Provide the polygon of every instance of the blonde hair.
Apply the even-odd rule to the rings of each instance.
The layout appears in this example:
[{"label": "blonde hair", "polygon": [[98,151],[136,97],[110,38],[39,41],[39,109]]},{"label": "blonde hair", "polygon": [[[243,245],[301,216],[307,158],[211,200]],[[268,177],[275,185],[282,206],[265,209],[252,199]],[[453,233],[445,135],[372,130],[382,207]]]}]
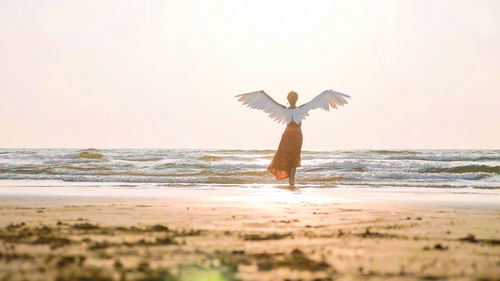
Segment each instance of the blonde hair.
[{"label": "blonde hair", "polygon": [[288,102],[291,104],[295,104],[297,102],[298,98],[298,94],[294,91],[290,91],[288,95],[287,96]]}]

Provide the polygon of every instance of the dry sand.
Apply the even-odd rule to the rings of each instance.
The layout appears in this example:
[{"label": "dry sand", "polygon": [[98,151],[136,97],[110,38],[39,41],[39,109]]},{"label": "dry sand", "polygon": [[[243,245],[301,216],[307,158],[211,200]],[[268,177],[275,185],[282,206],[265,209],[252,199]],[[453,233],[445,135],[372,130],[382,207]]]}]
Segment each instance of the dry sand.
[{"label": "dry sand", "polygon": [[[54,193],[41,197],[39,193],[11,194],[4,189],[0,194],[0,280],[255,280],[500,280],[500,208],[495,197],[456,194],[450,202],[441,198],[445,195],[406,194],[399,196],[382,191],[334,191],[323,193],[311,189],[298,192],[277,189],[220,191],[220,190],[173,189],[160,196],[134,196],[126,192],[94,196],[60,194]],[[354,200],[361,196],[366,200]]]}]

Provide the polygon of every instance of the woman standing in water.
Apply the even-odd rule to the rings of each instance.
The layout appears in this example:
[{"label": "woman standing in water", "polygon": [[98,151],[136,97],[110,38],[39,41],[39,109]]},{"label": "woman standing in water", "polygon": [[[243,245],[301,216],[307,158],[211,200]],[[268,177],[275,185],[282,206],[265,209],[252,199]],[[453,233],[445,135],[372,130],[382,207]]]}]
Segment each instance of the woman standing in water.
[{"label": "woman standing in water", "polygon": [[263,110],[274,120],[278,122],[288,124],[282,136],[278,149],[272,161],[268,167],[268,171],[272,173],[278,180],[289,178],[289,183],[290,187],[294,187],[294,180],[296,171],[296,167],[300,167],[301,163],[300,155],[301,151],[302,141],[301,122],[307,117],[310,110],[318,108],[328,111],[330,110],[330,106],[334,108],[347,104],[346,98],[350,98],[350,96],[331,90],[324,91],[309,102],[297,107],[298,94],[292,90],[287,97],[290,106],[288,108],[283,105],[278,103],[262,90],[260,91],[239,95],[237,95],[239,101],[251,108]]}]

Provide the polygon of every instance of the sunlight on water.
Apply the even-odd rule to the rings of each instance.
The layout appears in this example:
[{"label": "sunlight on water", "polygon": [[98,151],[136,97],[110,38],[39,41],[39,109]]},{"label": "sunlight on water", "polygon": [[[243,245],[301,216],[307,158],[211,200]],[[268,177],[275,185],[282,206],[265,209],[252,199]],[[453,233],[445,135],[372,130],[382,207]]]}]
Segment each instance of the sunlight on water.
[{"label": "sunlight on water", "polygon": [[124,199],[131,198],[148,200],[153,199],[157,200],[155,204],[161,205],[170,199],[192,201],[200,200],[206,203],[215,202],[231,202],[258,209],[280,210],[285,206],[301,204],[311,205],[352,203],[379,202],[395,203],[400,202],[433,202],[441,204],[472,204],[484,206],[500,206],[500,189],[431,188],[397,187],[365,187],[361,186],[328,188],[317,186],[298,185],[296,189],[290,189],[285,185],[209,185],[173,187],[157,186],[149,184],[99,183],[44,181],[5,181],[0,181],[0,196],[37,196],[50,198],[69,197],[83,197],[120,198]]}]

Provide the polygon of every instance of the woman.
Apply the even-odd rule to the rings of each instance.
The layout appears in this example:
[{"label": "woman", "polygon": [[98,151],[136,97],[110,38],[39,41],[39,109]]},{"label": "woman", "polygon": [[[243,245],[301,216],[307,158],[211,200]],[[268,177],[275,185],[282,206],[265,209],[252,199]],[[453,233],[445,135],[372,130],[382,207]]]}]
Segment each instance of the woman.
[{"label": "woman", "polygon": [[[300,157],[302,141],[301,123],[297,123],[292,120],[287,126],[283,134],[277,151],[272,161],[267,169],[279,180],[289,178],[289,185],[294,187],[294,180],[296,169],[296,167],[300,167]],[[292,109],[296,108],[296,103],[298,98],[298,94],[292,90],[288,95],[287,98],[290,105],[288,109]]]},{"label": "woman", "polygon": [[239,95],[237,95],[239,101],[251,108],[259,109],[269,114],[269,117],[281,123],[286,123],[287,126],[283,134],[277,151],[272,161],[267,169],[279,180],[289,177],[289,183],[290,187],[294,187],[294,182],[296,167],[300,167],[300,156],[302,143],[301,122],[308,116],[308,112],[313,109],[320,108],[329,111],[330,107],[337,108],[337,106],[342,106],[347,103],[346,98],[350,98],[350,96],[331,90],[324,91],[309,102],[298,107],[295,106],[298,99],[298,94],[292,90],[287,97],[290,106],[288,108],[283,105],[278,103],[262,90],[260,91]]}]

